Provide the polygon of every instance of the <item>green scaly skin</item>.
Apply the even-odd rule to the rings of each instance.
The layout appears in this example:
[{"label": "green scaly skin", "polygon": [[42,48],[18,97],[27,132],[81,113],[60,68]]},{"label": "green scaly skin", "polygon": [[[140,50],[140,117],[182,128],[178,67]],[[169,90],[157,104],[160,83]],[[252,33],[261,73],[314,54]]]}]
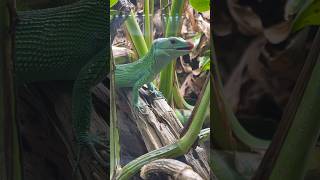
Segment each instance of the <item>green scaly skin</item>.
[{"label": "green scaly skin", "polygon": [[19,84],[24,83],[40,81],[57,80],[74,80],[72,103],[72,115],[78,143],[82,146],[87,145],[95,157],[102,165],[107,166],[107,164],[98,154],[90,138],[88,133],[90,125],[90,117],[92,110],[91,94],[90,90],[102,80],[107,75],[107,57],[109,56],[106,50],[107,46],[107,25],[106,0],[81,0],[73,4],[55,8],[22,12],[18,12],[18,22],[16,26],[16,54],[15,67],[16,79]]},{"label": "green scaly skin", "polygon": [[170,37],[168,38],[160,38],[155,40],[152,45],[149,51],[145,56],[138,60],[132,63],[126,64],[116,65],[115,74],[115,79],[116,87],[120,88],[125,87],[132,87],[132,102],[133,106],[140,109],[142,106],[138,99],[139,95],[138,89],[142,87],[144,84],[148,84],[148,88],[152,91],[158,95],[161,95],[155,89],[155,88],[151,83],[160,72],[163,69],[174,59],[178,57],[189,53],[192,49],[194,45],[191,43],[181,38],[175,37]]},{"label": "green scaly skin", "polygon": [[[53,80],[74,80],[72,103],[72,115],[78,143],[81,145],[87,145],[95,157],[102,165],[107,166],[106,162],[98,154],[88,133],[90,125],[90,117],[92,110],[92,99],[90,90],[106,76],[107,72],[107,57],[109,56],[106,49],[107,44],[107,40],[106,1],[102,0],[82,0],[74,4],[56,8],[19,12],[18,15],[19,21],[16,27],[16,56],[15,67],[16,79],[19,84],[31,82],[35,82]],[[144,84],[151,82],[155,77],[171,60],[188,53],[192,50],[193,45],[180,38],[171,37],[154,41],[152,48],[146,56],[133,63],[116,66],[116,83],[117,87],[133,87],[133,104],[139,108],[138,95],[138,89]],[[154,90],[154,86],[148,86]]]}]

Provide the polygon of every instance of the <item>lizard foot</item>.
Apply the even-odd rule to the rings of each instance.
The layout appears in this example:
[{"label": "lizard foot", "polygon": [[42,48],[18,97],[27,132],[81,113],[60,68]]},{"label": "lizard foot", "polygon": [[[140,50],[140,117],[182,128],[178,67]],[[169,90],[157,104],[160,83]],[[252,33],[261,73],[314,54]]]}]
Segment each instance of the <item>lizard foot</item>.
[{"label": "lizard foot", "polygon": [[146,111],[145,106],[141,103],[139,102],[133,105],[134,106],[134,110],[137,110],[142,113],[145,113]]},{"label": "lizard foot", "polygon": [[[79,176],[77,173],[79,169],[78,170],[80,163],[81,153],[84,147],[87,147],[89,151],[98,162],[99,163],[104,167],[102,168],[107,168],[109,165],[101,156],[97,151],[95,145],[96,144],[100,146],[106,147],[107,149],[107,146],[103,145],[104,144],[100,142],[92,139],[93,140],[86,141],[88,142],[85,144],[81,144],[79,148],[77,153],[77,157],[73,171],[72,175],[73,179],[79,179],[74,177]],[[91,139],[92,138],[89,138],[87,139]]]},{"label": "lizard foot", "polygon": [[101,155],[98,153],[97,148],[107,150],[105,151],[109,150],[108,146],[104,144],[106,144],[107,143],[106,138],[103,138],[97,135],[93,134],[89,134],[88,137],[86,145],[90,152],[93,156],[103,167],[107,167],[108,165],[107,161],[103,159]]},{"label": "lizard foot", "polygon": [[149,91],[152,93],[150,94],[152,94],[157,98],[165,98],[162,93],[162,92],[159,91],[154,89],[154,90]]},{"label": "lizard foot", "polygon": [[151,93],[153,95],[157,98],[165,98],[162,93],[158,90],[157,89],[153,83],[148,83],[147,85],[149,90]]},{"label": "lizard foot", "polygon": [[77,168],[78,168],[81,156],[81,152],[85,147],[92,154],[96,161],[100,164],[105,168],[109,165],[107,161],[98,153],[97,148],[106,150],[107,152],[109,149],[107,145],[105,145],[107,141],[107,138],[102,138],[96,135],[89,134],[85,139],[84,137],[81,143],[80,141],[79,148],[77,154],[76,167],[75,165],[74,172],[76,172]]},{"label": "lizard foot", "polygon": [[89,150],[94,157],[98,162],[99,163],[105,168],[109,166],[108,165],[107,161],[105,161],[97,151],[96,146],[95,148],[94,143],[88,143],[87,146]]},{"label": "lizard foot", "polygon": [[89,142],[91,142],[97,147],[101,149],[107,150],[110,148],[105,144],[108,144],[108,140],[106,135],[105,134],[102,138],[101,135],[97,135],[98,133],[96,134],[89,134],[88,136]]}]

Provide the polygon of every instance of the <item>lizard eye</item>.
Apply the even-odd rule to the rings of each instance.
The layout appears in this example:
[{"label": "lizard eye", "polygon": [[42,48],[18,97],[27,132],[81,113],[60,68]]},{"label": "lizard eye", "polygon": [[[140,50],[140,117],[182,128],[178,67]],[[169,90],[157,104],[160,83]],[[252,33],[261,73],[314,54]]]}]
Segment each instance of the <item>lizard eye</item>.
[{"label": "lizard eye", "polygon": [[170,40],[171,45],[172,44],[175,44],[177,42],[174,40]]}]

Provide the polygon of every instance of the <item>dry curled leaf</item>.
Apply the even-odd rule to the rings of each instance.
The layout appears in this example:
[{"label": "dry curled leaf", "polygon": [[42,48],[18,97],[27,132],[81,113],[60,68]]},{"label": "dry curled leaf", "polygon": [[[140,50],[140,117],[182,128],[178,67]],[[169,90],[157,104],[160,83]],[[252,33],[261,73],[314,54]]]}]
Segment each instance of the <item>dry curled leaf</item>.
[{"label": "dry curled leaf", "polygon": [[264,28],[264,33],[265,37],[269,40],[269,42],[276,44],[281,42],[287,39],[290,34],[292,27],[292,22],[291,20],[289,21],[284,21],[282,22],[265,29]]},{"label": "dry curled leaf", "polygon": [[200,94],[202,85],[204,84],[206,76],[201,76],[195,77],[193,73],[188,75],[182,85],[181,84],[180,92],[182,96],[191,97],[191,95],[194,93],[197,97]]},{"label": "dry curled leaf", "polygon": [[200,15],[198,15],[197,20],[197,24],[200,30],[206,35],[207,39],[210,39],[210,22],[206,20]]},{"label": "dry curled leaf", "polygon": [[228,6],[230,13],[234,20],[237,24],[239,31],[245,35],[252,36],[254,36],[262,33],[263,31],[263,27],[262,22],[259,16],[248,6],[242,6],[238,4],[238,0],[228,0]]}]

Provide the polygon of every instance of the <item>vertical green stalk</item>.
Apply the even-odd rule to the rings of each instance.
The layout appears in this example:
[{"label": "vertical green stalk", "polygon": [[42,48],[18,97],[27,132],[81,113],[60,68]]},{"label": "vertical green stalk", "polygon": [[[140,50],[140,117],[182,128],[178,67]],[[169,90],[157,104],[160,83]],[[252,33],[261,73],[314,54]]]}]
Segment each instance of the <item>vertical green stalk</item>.
[{"label": "vertical green stalk", "polygon": [[[182,18],[182,12],[184,8],[185,2],[185,0],[173,0],[169,17],[167,20],[166,27],[165,37],[168,37],[177,36],[181,26]],[[168,65],[160,74],[160,83],[159,88],[160,90],[166,98],[169,104],[173,103],[172,102],[172,92],[174,81],[174,67],[175,61],[174,61]]]},{"label": "vertical green stalk", "polygon": [[11,28],[14,23],[13,20],[15,20],[15,6],[16,8],[15,0],[1,0],[0,3],[0,69],[1,67],[0,74],[1,72],[0,79],[1,86],[0,95],[0,113],[0,139],[0,179],[11,180],[20,180],[22,176],[21,156],[19,142],[18,129],[15,114],[14,91],[13,76],[14,42],[15,37],[14,32],[10,32]]},{"label": "vertical green stalk", "polygon": [[165,14],[168,15],[169,15],[170,11],[170,7],[168,7],[169,3],[168,4],[169,0],[161,0],[161,5],[160,6],[161,8],[165,8]]},{"label": "vertical green stalk", "polygon": [[283,145],[280,151],[279,156],[271,173],[270,180],[277,180],[286,177],[286,179],[297,180],[303,179],[306,169],[308,160],[320,134],[320,119],[319,121],[320,113],[319,109],[320,99],[319,91],[320,87],[320,55],[314,67],[312,74],[309,81],[298,109],[292,125],[290,129]]},{"label": "vertical green stalk", "polygon": [[120,145],[119,143],[120,141],[118,129],[118,125],[116,109],[116,101],[115,96],[116,98],[115,83],[115,76],[114,72],[115,68],[114,61],[112,54],[112,50],[110,47],[110,56],[111,64],[110,68],[111,68],[110,74],[111,78],[111,88],[110,90],[111,94],[110,103],[111,107],[110,122],[110,179],[113,179],[116,175],[118,171],[121,167],[120,166]]},{"label": "vertical green stalk", "polygon": [[[149,2],[150,6],[150,13],[153,17],[154,13],[154,0],[149,0],[150,4]],[[151,32],[153,32],[153,23],[151,23]],[[151,37],[153,37],[152,34]]]},{"label": "vertical green stalk", "polygon": [[190,124],[189,128],[186,133],[181,139],[178,143],[181,149],[186,150],[190,149],[193,143],[197,138],[202,128],[204,122],[206,118],[206,113],[208,109],[207,107],[210,106],[210,82],[209,77],[208,75],[207,82],[204,87],[205,89],[202,95],[201,100],[202,101],[198,100],[198,104],[196,105],[196,109],[193,110],[194,115],[191,115],[192,119],[191,126]]},{"label": "vertical green stalk", "polygon": [[125,24],[130,35],[132,41],[135,47],[140,58],[144,56],[148,51],[148,47],[143,37],[143,35],[139,26],[136,20],[135,15],[132,11],[131,11],[129,16],[125,22]]},{"label": "vertical green stalk", "polygon": [[144,13],[145,17],[144,22],[144,38],[147,45],[148,49],[150,49],[152,42],[152,38],[151,27],[152,23],[150,21],[151,12],[150,11],[150,4],[149,0],[144,0]]},{"label": "vertical green stalk", "polygon": [[[195,107],[193,106],[188,104],[180,93],[179,89],[180,89],[177,79],[177,76],[175,79],[175,83],[173,87],[173,97],[175,104],[178,109],[186,109],[191,110]],[[176,77],[176,72],[175,75]]]}]

